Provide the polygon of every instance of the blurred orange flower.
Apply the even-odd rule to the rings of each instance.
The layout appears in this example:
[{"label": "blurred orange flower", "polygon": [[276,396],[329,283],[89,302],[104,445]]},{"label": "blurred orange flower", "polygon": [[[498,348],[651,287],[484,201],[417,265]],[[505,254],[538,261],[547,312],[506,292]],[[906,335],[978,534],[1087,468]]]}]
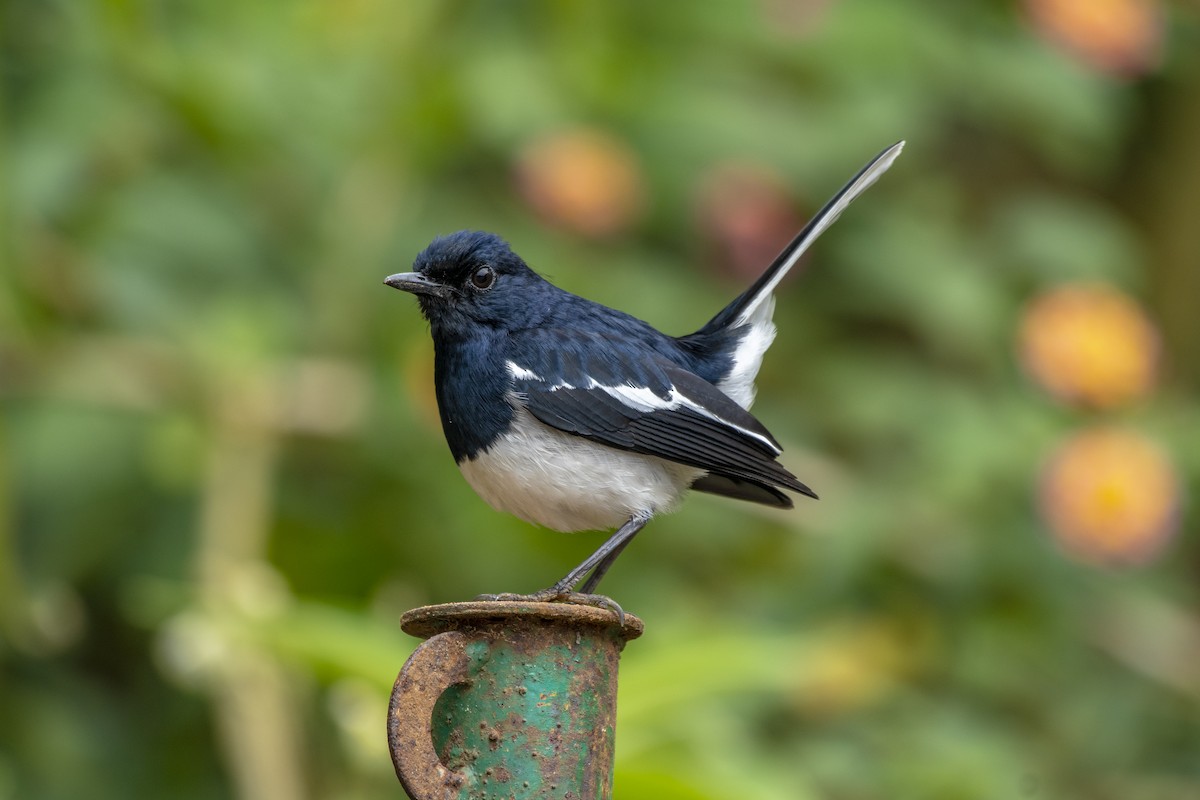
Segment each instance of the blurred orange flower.
[{"label": "blurred orange flower", "polygon": [[1020,324],[1019,339],[1020,356],[1026,369],[1041,386],[1064,401],[1100,408],[1114,407],[1143,396],[1153,387],[1157,372],[1159,341],[1157,331],[1141,309],[1131,298],[1113,288],[1097,284],[1070,284],[1052,290],[1036,298],[1027,306]]},{"label": "blurred orange flower", "polygon": [[1040,482],[1040,511],[1060,545],[1071,555],[1088,563],[1109,565],[1145,563],[1157,555],[1177,528],[1181,503],[1181,485],[1171,461],[1156,445],[1137,433],[1110,428],[1099,428],[1078,433],[1063,443],[1051,458]]},{"label": "blurred orange flower", "polygon": [[742,278],[757,277],[799,230],[803,222],[796,208],[796,203],[781,179],[764,168],[749,164],[731,162],[718,165],[707,173],[697,191],[696,204],[697,228],[709,237],[721,264]]},{"label": "blurred orange flower", "polygon": [[1025,0],[1025,7],[1034,26],[1047,38],[1089,66],[1108,74],[1131,77],[1146,73],[1160,62],[1163,33],[1163,11],[1159,0]]},{"label": "blurred orange flower", "polygon": [[773,31],[799,38],[813,35],[821,28],[834,4],[834,0],[762,0],[763,11],[767,23]]},{"label": "blurred orange flower", "polygon": [[626,144],[608,133],[595,129],[582,128],[557,132],[535,140],[524,149],[516,162],[516,176],[520,190],[531,207],[550,224],[590,237],[604,237],[624,231],[636,219],[643,205],[642,175],[635,156]]}]

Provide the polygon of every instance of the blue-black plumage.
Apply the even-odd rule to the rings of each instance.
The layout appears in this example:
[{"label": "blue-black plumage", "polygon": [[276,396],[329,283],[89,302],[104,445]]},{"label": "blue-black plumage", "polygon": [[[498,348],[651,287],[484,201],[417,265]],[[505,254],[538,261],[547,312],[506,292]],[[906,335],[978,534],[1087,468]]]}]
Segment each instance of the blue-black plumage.
[{"label": "blue-black plumage", "polygon": [[493,507],[560,531],[619,528],[600,549],[549,589],[521,598],[544,600],[567,599],[578,585],[589,593],[635,534],[654,515],[673,510],[689,488],[788,509],[793,503],[783,490],[817,496],[777,461],[782,449],[765,427],[749,413],[757,370],[776,332],[772,320],[774,288],[810,245],[856,197],[888,169],[904,145],[900,141],[873,159],[813,218],[756,282],[695,333],[680,338],[663,334],[644,321],[562,290],[536,274],[498,235],[466,230],[435,239],[415,260],[413,272],[389,276],[385,283],[415,295],[430,326],[435,352],[435,386],[443,430],[456,463],[472,487]]}]

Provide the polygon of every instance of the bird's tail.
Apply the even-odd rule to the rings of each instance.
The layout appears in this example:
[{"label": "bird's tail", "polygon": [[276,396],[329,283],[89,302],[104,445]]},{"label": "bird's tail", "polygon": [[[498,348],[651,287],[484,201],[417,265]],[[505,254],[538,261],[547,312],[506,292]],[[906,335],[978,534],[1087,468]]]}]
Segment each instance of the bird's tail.
[{"label": "bird's tail", "polygon": [[834,222],[850,203],[877,180],[892,164],[902,150],[905,142],[901,141],[884,150],[858,172],[805,226],[775,259],[765,272],[747,289],[696,333],[700,336],[728,328],[736,328],[754,320],[756,311],[765,311],[769,323],[769,305],[765,310],[761,308],[781,280],[815,240]]}]

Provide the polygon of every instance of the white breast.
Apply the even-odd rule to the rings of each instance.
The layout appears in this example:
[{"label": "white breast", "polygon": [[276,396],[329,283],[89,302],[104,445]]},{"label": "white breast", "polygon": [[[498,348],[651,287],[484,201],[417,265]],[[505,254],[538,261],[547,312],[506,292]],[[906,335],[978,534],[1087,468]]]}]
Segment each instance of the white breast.
[{"label": "white breast", "polygon": [[674,509],[690,485],[703,471],[656,458],[614,449],[554,429],[536,420],[524,408],[518,408],[512,427],[487,450],[458,465],[467,481],[483,499],[495,508],[530,522],[561,531],[612,529],[623,523],[636,512],[665,513]]}]

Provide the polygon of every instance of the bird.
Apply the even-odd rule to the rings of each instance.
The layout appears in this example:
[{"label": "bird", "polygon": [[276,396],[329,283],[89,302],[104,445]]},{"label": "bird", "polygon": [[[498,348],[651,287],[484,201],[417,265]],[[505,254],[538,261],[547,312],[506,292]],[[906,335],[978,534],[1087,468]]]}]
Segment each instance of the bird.
[{"label": "bird", "polygon": [[786,509],[795,505],[786,491],[816,499],[816,493],[778,462],[781,444],[749,410],[755,396],[755,377],[777,330],[773,322],[774,290],[809,247],[853,201],[891,166],[905,145],[902,140],[879,153],[822,207],[752,284],[696,332],[679,337],[664,334],[639,318],[568,292],[539,275],[497,234],[465,230],[435,238],[413,261],[413,271],[388,275],[386,285],[415,295],[433,340],[435,394],[445,439],[463,478],[488,505],[528,522],[559,531],[614,530],[596,551],[549,588],[533,593],[481,595],[479,599],[576,602],[611,607],[624,619],[619,604],[593,592],[614,562],[651,518],[675,510],[690,490]]}]

